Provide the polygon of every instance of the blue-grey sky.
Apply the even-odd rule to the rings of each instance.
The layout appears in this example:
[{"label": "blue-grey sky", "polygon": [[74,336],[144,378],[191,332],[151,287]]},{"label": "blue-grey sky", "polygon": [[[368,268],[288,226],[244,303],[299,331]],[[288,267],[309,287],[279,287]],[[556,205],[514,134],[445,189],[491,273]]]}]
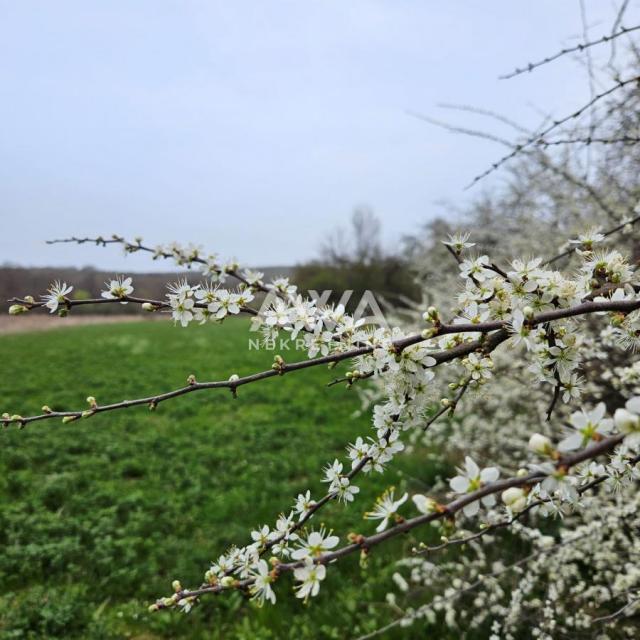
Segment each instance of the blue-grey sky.
[{"label": "blue-grey sky", "polygon": [[[368,204],[381,217],[388,246],[435,215],[446,213],[445,200],[458,205],[474,196],[462,188],[503,151],[492,144],[446,133],[407,115],[409,109],[470,126],[480,122],[470,116],[439,111],[438,102],[464,103],[501,111],[530,126],[539,123],[542,110],[561,116],[588,99],[587,74],[567,59],[512,80],[497,80],[499,74],[579,40],[581,29],[579,0],[299,0],[295,1],[137,0],[0,0],[0,260],[29,265],[92,265],[120,271],[148,270],[150,263],[141,256],[124,258],[118,250],[43,245],[47,238],[76,234],[139,234],[151,243],[192,240],[223,255],[254,265],[290,264],[314,256],[324,232],[346,221],[355,205]],[[611,0],[586,0],[591,35],[599,36],[611,27],[616,5]],[[487,189],[501,180],[498,174],[483,184]],[[627,25],[639,8],[633,1]]]}]

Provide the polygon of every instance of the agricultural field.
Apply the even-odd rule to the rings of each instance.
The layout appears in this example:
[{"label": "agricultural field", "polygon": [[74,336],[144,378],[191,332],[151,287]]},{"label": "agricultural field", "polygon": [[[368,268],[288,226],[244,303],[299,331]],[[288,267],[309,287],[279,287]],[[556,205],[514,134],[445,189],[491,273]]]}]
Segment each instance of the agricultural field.
[{"label": "agricultural field", "polygon": [[[161,404],[154,413],[143,407],[98,415],[88,420],[66,424],[52,420],[35,423],[20,431],[13,427],[0,432],[0,638],[241,638],[355,638],[388,622],[395,612],[384,600],[394,568],[390,559],[409,554],[417,538],[410,536],[371,555],[367,568],[351,557],[328,573],[327,587],[307,606],[293,596],[290,577],[283,577],[276,586],[280,606],[259,608],[239,595],[206,598],[188,615],[175,612],[147,613],[147,607],[157,597],[171,593],[171,581],[179,577],[185,586],[198,586],[210,562],[231,543],[246,543],[250,529],[274,522],[279,510],[289,511],[296,494],[310,487],[316,497],[322,494],[321,468],[343,452],[344,445],[371,430],[368,414],[353,416],[361,404],[356,392],[326,385],[337,373],[320,367],[242,387],[236,400],[225,390],[202,391]],[[84,407],[89,393],[103,403],[146,395],[181,386],[192,372],[199,379],[217,379],[269,368],[274,353],[248,349],[248,323],[239,319],[219,326],[176,328],[170,323],[146,322],[83,326],[0,337],[0,411],[30,415],[46,404],[57,410]],[[349,508],[334,503],[313,519],[344,531],[372,532],[376,524],[362,520],[362,514],[387,485],[394,482],[399,490],[424,490],[443,469],[432,468],[416,454],[400,456],[393,470],[361,480],[360,498]]]}]

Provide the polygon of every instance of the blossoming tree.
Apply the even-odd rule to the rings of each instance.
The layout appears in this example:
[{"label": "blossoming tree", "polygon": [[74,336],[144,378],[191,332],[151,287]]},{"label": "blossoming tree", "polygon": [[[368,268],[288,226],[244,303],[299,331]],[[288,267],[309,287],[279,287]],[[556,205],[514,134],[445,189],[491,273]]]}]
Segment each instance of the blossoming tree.
[{"label": "blossoming tree", "polygon": [[[304,488],[288,504],[274,505],[273,520],[219,553],[199,584],[184,586],[176,579],[169,594],[150,605],[154,611],[175,607],[187,611],[211,595],[240,591],[260,605],[276,606],[279,591],[290,588],[305,602],[317,596],[334,564],[370,554],[375,548],[409,531],[436,526],[442,535],[439,546],[417,545],[410,558],[400,560],[389,599],[402,613],[380,631],[442,616],[445,623],[461,632],[490,623],[493,637],[515,638],[527,628],[537,637],[589,633],[602,638],[613,624],[621,637],[634,637],[640,600],[640,555],[637,483],[640,479],[640,394],[633,380],[640,377],[632,355],[640,340],[640,276],[621,239],[633,237],[640,214],[615,208],[611,225],[596,214],[597,224],[572,237],[557,256],[491,256],[467,233],[454,233],[444,243],[459,285],[457,293],[446,287],[447,302],[423,305],[416,321],[382,328],[347,314],[342,306],[326,306],[302,294],[286,277],[264,282],[263,274],[221,260],[198,247],[173,244],[154,247],[121,237],[71,238],[67,242],[121,245],[127,253],[143,253],[201,271],[202,283],[174,282],[163,299],[138,298],[132,278],[114,277],[95,298],[73,299],[73,285],[55,282],[40,299],[30,296],[14,299],[9,312],[17,315],[41,309],[64,316],[80,305],[132,304],[152,313],[166,312],[184,329],[194,323],[223,322],[228,316],[250,315],[267,341],[283,336],[303,338],[307,358],[292,363],[277,354],[270,369],[204,382],[189,374],[185,385],[132,400],[103,404],[89,394],[86,406],[59,412],[44,405],[39,415],[2,414],[4,427],[31,428],[35,422],[98,420],[103,413],[145,406],[154,409],[176,397],[193,393],[231,392],[235,397],[241,387],[312,367],[348,365],[337,380],[371,400],[372,431],[346,444],[343,457],[328,461],[321,473],[327,490],[319,496]],[[418,443],[427,443],[433,456],[458,454],[459,471],[426,492],[409,496],[390,486],[373,505],[358,505],[359,486],[371,474],[385,473],[399,454]],[[317,514],[332,501],[363,512],[366,522],[361,532],[335,531],[318,524]],[[501,535],[520,539],[528,551],[509,564],[500,558]],[[518,146],[518,153],[543,142],[564,123],[558,120]],[[618,394],[604,398],[603,368]],[[639,79],[616,82],[617,90],[627,89]],[[427,589],[430,597],[416,603],[414,594]],[[273,302],[259,308],[258,299],[268,294]]]}]

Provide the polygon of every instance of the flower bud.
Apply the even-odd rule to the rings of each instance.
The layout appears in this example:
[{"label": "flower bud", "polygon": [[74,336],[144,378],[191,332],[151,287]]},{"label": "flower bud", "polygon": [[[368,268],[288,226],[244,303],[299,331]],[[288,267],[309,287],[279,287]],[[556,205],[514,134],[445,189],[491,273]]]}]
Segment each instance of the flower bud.
[{"label": "flower bud", "polygon": [[51,408],[47,405],[43,405],[41,409],[43,413],[47,413],[46,414],[52,413],[52,412]]},{"label": "flower bud", "polygon": [[33,296],[29,295],[25,295],[27,296],[24,296],[24,301],[28,303],[29,304],[35,304],[35,300],[34,300]]},{"label": "flower bud", "polygon": [[511,487],[502,492],[501,496],[502,502],[514,512],[521,511],[526,505],[526,499],[524,491],[518,487]]},{"label": "flower bud", "polygon": [[97,405],[97,403],[95,397],[91,396],[88,396],[86,399],[87,403],[92,407],[98,406]]},{"label": "flower bud", "polygon": [[235,581],[235,579],[231,576],[224,576],[220,581],[221,586],[226,587],[230,587],[234,585]]},{"label": "flower bud", "polygon": [[232,374],[229,378],[228,382],[235,382],[239,380],[239,378],[238,374]]},{"label": "flower bud", "polygon": [[550,439],[543,435],[538,433],[534,433],[529,440],[528,446],[530,450],[536,453],[543,455],[547,455],[553,451],[553,447]]},{"label": "flower bud", "polygon": [[179,580],[174,580],[172,583],[172,588],[176,593],[182,591],[182,586]]},{"label": "flower bud", "polygon": [[614,414],[614,422],[619,431],[623,433],[629,433],[637,430],[640,426],[640,417],[622,408],[618,408]]},{"label": "flower bud", "polygon": [[523,314],[527,320],[531,320],[532,319],[534,315],[534,311],[530,306],[526,306],[523,310]]},{"label": "flower bud", "polygon": [[274,362],[271,367],[275,371],[276,371],[281,375],[285,372],[285,362],[281,355],[274,355]]},{"label": "flower bud", "polygon": [[28,311],[28,309],[26,306],[18,304],[14,304],[9,307],[9,315],[18,315],[24,313]]},{"label": "flower bud", "polygon": [[429,497],[419,494],[417,494],[411,497],[416,507],[421,513],[426,514],[433,513],[438,511],[438,505],[437,501]]},{"label": "flower bud", "polygon": [[363,547],[360,552],[359,561],[359,565],[362,569],[366,569],[368,566],[369,561],[369,557],[367,549]]},{"label": "flower bud", "polygon": [[527,500],[525,496],[512,503],[509,507],[513,513],[518,513],[524,510],[527,505]]},{"label": "flower bud", "polygon": [[150,312],[154,312],[156,309],[155,305],[151,303],[146,302],[141,305],[141,308],[145,311]]}]

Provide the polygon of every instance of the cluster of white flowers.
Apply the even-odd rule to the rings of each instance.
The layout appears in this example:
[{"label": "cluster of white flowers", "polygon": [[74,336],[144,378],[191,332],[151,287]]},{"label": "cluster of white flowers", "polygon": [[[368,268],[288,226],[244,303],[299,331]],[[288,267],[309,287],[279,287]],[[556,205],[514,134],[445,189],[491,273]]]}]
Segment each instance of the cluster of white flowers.
[{"label": "cluster of white flowers", "polygon": [[[251,579],[250,591],[254,599],[261,607],[266,600],[275,605],[276,595],[272,587],[278,576],[277,559],[292,559],[301,565],[295,569],[294,577],[299,583],[296,588],[296,596],[306,599],[319,593],[320,583],[326,575],[326,568],[317,562],[323,555],[336,547],[340,539],[324,529],[312,530],[302,537],[295,532],[299,525],[294,518],[296,510],[300,515],[301,520],[315,506],[308,491],[306,496],[299,496],[293,511],[288,515],[281,514],[272,531],[267,524],[251,532],[252,542],[244,548],[232,547],[215,561],[205,575],[205,582],[210,585],[219,585],[224,588],[234,588],[237,579]],[[271,552],[274,567],[270,570],[266,561],[260,556],[267,551]],[[168,599],[167,604],[180,604],[176,599]],[[290,547],[291,542],[296,544],[295,549]]]},{"label": "cluster of white flowers", "polygon": [[[211,283],[224,284],[230,275],[242,281],[246,286],[262,289],[266,289],[263,281],[264,273],[255,270],[247,269],[240,270],[238,262],[234,259],[221,261],[217,255],[205,252],[202,246],[191,243],[185,245],[175,242],[148,247],[143,245],[141,237],[135,238],[133,242],[126,241],[123,237],[114,235],[111,241],[120,242],[123,246],[125,254],[134,253],[144,251],[151,253],[154,260],[171,258],[177,266],[198,269]],[[99,238],[95,240],[99,243],[104,239]]]},{"label": "cluster of white flowers", "polygon": [[[588,328],[569,318],[533,327],[528,320],[541,312],[591,300],[636,300],[637,275],[618,251],[592,252],[604,235],[594,228],[575,243],[583,249],[577,252],[582,264],[577,278],[567,279],[561,290],[576,289],[573,298],[552,298],[551,307],[541,304],[540,290],[522,278],[522,289],[531,289],[528,296],[511,292],[505,314],[488,311],[504,294],[489,283],[505,281],[492,270],[490,260],[468,261],[464,269],[467,280],[458,313],[461,322],[510,319],[513,332],[509,343],[525,347],[516,355],[510,350],[499,349],[491,354],[494,374],[501,384],[474,395],[470,411],[459,410],[455,419],[434,424],[427,435],[411,431],[409,448],[426,442],[432,451],[428,460],[461,453],[492,460],[514,473],[528,462],[522,456],[522,443],[530,439],[530,448],[549,461],[535,463],[517,473],[539,472],[551,475],[532,486],[511,487],[500,494],[504,512],[497,507],[482,515],[480,534],[486,525],[513,519],[526,510],[532,513],[527,527],[514,520],[509,531],[534,547],[531,557],[514,556],[510,566],[493,532],[474,542],[477,533],[457,523],[456,537],[471,537],[464,555],[415,557],[399,563],[412,569],[408,578],[398,572],[393,578],[400,595],[389,593],[388,600],[398,609],[407,595],[405,613],[396,623],[403,627],[418,619],[429,625],[447,625],[461,638],[493,625],[492,639],[520,637],[522,633],[538,638],[570,637],[580,630],[593,629],[594,620],[622,609],[629,615],[636,611],[640,592],[635,571],[630,577],[631,590],[604,588],[618,576],[629,575],[628,567],[637,565],[639,549],[628,526],[629,514],[637,514],[638,453],[640,400],[632,398],[610,418],[603,403],[571,412],[559,404],[554,411],[555,419],[547,423],[545,408],[552,398],[543,386],[530,385],[525,394],[521,388],[533,372],[534,379],[561,386],[558,399],[571,405],[582,397],[607,398],[602,386],[610,381],[627,396],[640,393],[640,369],[615,347],[635,347],[633,319],[637,312],[609,314],[610,323],[603,330],[596,324]],[[559,458],[593,445],[617,432],[626,438],[606,463],[587,462],[571,471],[556,465]],[[547,528],[535,515],[563,515],[564,519],[559,539],[539,533]],[[435,499],[416,494],[413,499],[420,513],[432,513],[440,507]],[[621,637],[635,637],[634,623],[613,614]],[[443,594],[414,609],[416,597],[422,599],[425,590]],[[603,479],[597,497],[582,491],[598,478]],[[464,375],[461,370],[448,389],[459,389]],[[526,262],[507,272],[512,285],[516,269],[523,273]],[[538,596],[551,585],[557,586],[546,601]],[[619,407],[621,400],[610,396],[606,401],[611,409]],[[562,281],[555,275],[546,287],[552,290]],[[436,481],[432,492],[445,491],[446,485]],[[604,638],[608,637],[604,623],[598,622]],[[562,423],[568,425],[568,435],[562,436]],[[467,292],[482,292],[483,301]],[[458,480],[460,491],[469,474]],[[543,606],[544,616],[536,615]]]},{"label": "cluster of white flowers", "polygon": [[[184,245],[176,242],[172,242],[165,245],[156,245],[152,250],[153,259],[166,258],[172,258],[177,266],[195,267],[201,270],[204,276],[215,282],[224,283],[229,274],[235,274],[239,267],[235,260],[230,260],[226,262],[220,262],[217,255],[205,253],[203,247],[191,243]],[[124,243],[125,252],[131,253],[142,249],[141,240],[135,243]]]},{"label": "cluster of white flowers", "polygon": [[[521,636],[549,640],[559,637],[581,637],[596,633],[595,637],[634,638],[637,634],[637,623],[633,617],[615,619],[617,635],[610,635],[603,623],[610,613],[628,607],[626,614],[632,614],[640,609],[640,545],[634,532],[640,524],[640,494],[635,490],[608,494],[612,499],[603,505],[600,498],[586,498],[582,508],[575,513],[573,527],[562,529],[554,535],[542,532],[536,527],[514,523],[510,531],[521,539],[521,548],[530,550],[519,555],[499,544],[500,540],[496,535],[486,535],[482,541],[468,543],[463,563],[458,555],[422,558],[414,557],[401,561],[393,578],[399,592],[387,594],[388,604],[403,612],[397,626],[421,625],[421,633],[429,633],[425,626],[444,624],[457,637],[475,637],[490,626],[492,640],[514,640]],[[416,596],[426,585],[431,595],[426,603],[415,606]],[[621,554],[624,558],[624,571],[617,570]],[[619,527],[621,517],[627,527]]]},{"label": "cluster of white flowers", "polygon": [[336,459],[332,465],[328,466],[324,469],[325,475],[323,481],[329,484],[329,493],[335,495],[340,501],[347,502],[352,502],[359,491],[359,487],[351,484],[349,476],[342,473],[343,469],[343,464]]},{"label": "cluster of white flowers", "polygon": [[[530,632],[532,637],[552,639],[559,633],[567,635],[589,629],[600,620],[599,609],[617,601],[629,613],[640,608],[640,570],[635,569],[640,558],[640,548],[636,534],[640,511],[637,483],[640,479],[640,397],[633,397],[610,418],[606,418],[604,405],[600,404],[590,411],[574,412],[571,424],[582,433],[567,448],[572,450],[596,443],[616,430],[626,437],[605,462],[587,461],[571,473],[558,462],[561,458],[551,439],[541,434],[533,434],[528,442],[531,451],[551,461],[529,466],[546,477],[532,486],[510,487],[500,495],[513,533],[521,537],[533,550],[523,558],[515,556],[511,565],[492,543],[497,540],[488,528],[482,545],[460,527],[459,537],[469,536],[473,556],[466,555],[465,562],[442,559],[438,564],[418,557],[398,562],[401,571],[394,573],[394,581],[401,594],[411,596],[412,591],[426,584],[434,592],[434,586],[444,582],[442,593],[418,608],[408,606],[396,624],[406,626],[421,620],[434,625],[439,618],[452,629],[479,629],[489,620],[493,621],[493,638],[514,639],[521,628],[522,616],[545,607],[545,616],[535,616]],[[464,470],[450,481],[451,488],[458,494],[472,492],[498,479],[499,473],[495,468],[481,469],[467,456]],[[535,522],[527,526],[517,523],[518,515],[527,509],[544,516],[563,514],[563,505],[569,503],[576,526],[559,530],[559,538],[543,533]],[[440,506],[436,500],[418,494],[412,497],[419,512],[425,514],[437,512]],[[594,484],[601,484],[610,500],[603,503],[602,496],[593,496],[584,492]],[[496,508],[485,515],[488,523],[504,523],[504,516]],[[397,594],[390,593],[387,600],[397,609],[400,605]],[[623,554],[624,571],[615,571]],[[635,627],[623,621],[620,626],[624,631]],[[409,575],[403,575],[402,567],[410,568]],[[470,515],[478,514],[478,505]]]},{"label": "cluster of white flowers", "polygon": [[213,284],[190,285],[185,279],[170,286],[167,296],[173,319],[184,327],[193,321],[204,323],[209,319],[221,321],[228,315],[238,315],[254,298],[253,292],[248,288],[235,293],[218,287]]}]

